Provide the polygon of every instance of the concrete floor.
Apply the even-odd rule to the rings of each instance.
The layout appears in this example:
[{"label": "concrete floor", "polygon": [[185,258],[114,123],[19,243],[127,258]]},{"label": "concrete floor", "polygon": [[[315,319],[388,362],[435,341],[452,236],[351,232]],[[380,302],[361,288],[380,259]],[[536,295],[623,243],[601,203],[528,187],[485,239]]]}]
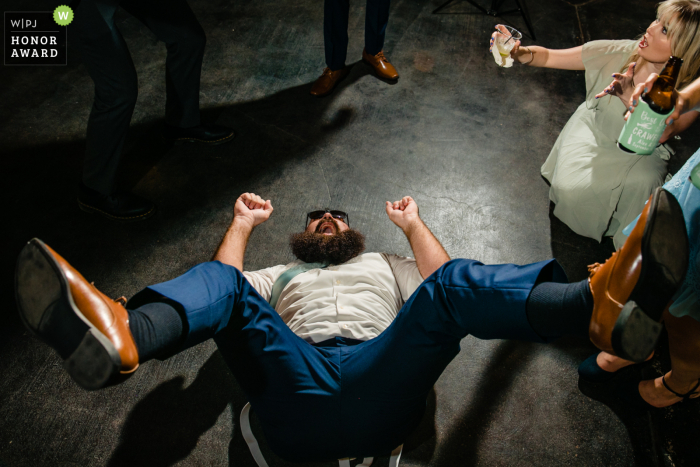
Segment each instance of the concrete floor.
[{"label": "concrete floor", "polygon": [[[163,362],[151,361],[121,386],[89,393],[78,388],[62,370],[59,357],[20,326],[12,291],[14,261],[24,242],[33,237],[44,239],[109,296],[132,295],[146,285],[167,280],[210,258],[231,218],[233,201],[241,192],[253,191],[273,200],[273,218],[253,232],[245,265],[251,270],[289,261],[288,235],[302,228],[306,211],[328,205],[349,211],[353,225],[366,234],[368,250],[410,255],[409,244],[384,214],[383,202],[411,194],[419,204],[422,216],[452,257],[468,257],[491,263],[527,263],[557,256],[572,281],[586,277],[586,264],[607,259],[613,246],[577,236],[552,215],[547,186],[538,171],[565,122],[584,98],[583,73],[517,67],[499,69],[486,49],[494,24],[506,20],[525,32],[523,20],[516,15],[499,20],[481,14],[466,2],[458,2],[436,15],[431,13],[442,1],[396,0],[392,4],[385,51],[402,76],[394,86],[376,79],[361,61],[331,97],[315,100],[307,92],[323,68],[322,2],[191,0],[191,5],[209,37],[202,74],[201,103],[205,120],[232,126],[239,134],[231,144],[211,148],[163,146],[158,136],[164,108],[164,48],[144,25],[125,14],[118,20],[139,74],[139,97],[126,149],[123,183],[159,205],[158,215],[143,223],[118,225],[78,210],[75,200],[93,87],[69,34],[69,67],[5,67],[0,78],[0,161],[5,185],[7,246],[1,252],[0,291],[8,303],[0,317],[0,466],[169,465],[255,466],[240,433],[237,417],[246,400],[211,341]],[[423,424],[406,444],[402,466],[504,465],[657,466],[697,466],[700,403],[651,412],[631,410],[611,396],[613,387],[579,387],[576,367],[596,349],[586,340],[565,339],[549,346],[503,341],[481,341],[466,337],[461,352],[438,381]],[[636,38],[654,18],[655,1],[620,2],[615,0],[545,0],[528,3],[539,46],[570,48],[588,40]],[[364,4],[351,4],[349,63],[359,60],[363,46]],[[677,152],[669,167],[675,172],[700,144],[695,127],[672,143]],[[663,339],[653,361],[628,375],[654,377],[670,368]],[[51,10],[56,2],[16,0],[4,10]],[[288,465],[271,453],[258,436],[270,466]],[[388,458],[379,458],[374,465],[388,466]]]}]

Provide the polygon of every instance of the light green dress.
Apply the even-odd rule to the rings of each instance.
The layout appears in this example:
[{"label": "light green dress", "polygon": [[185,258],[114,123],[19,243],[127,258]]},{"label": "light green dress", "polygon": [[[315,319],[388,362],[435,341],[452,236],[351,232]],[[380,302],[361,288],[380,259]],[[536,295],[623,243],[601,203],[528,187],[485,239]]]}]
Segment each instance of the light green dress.
[{"label": "light green dress", "polygon": [[637,47],[637,41],[625,40],[615,41],[601,40],[586,43],[583,47],[582,57],[584,62],[587,93],[586,100],[574,113],[560,134],[541,170],[542,175],[551,183],[550,198],[555,204],[554,214],[578,234],[601,241],[604,236],[613,236],[616,249],[623,245],[626,237],[621,230],[636,218],[653,190],[664,183],[667,172],[667,160],[671,157],[669,152],[664,146],[660,146],[649,156],[640,156],[622,151],[615,145],[623,126],[626,107],[618,97],[608,96],[598,99],[594,97],[612,82],[612,73],[619,72]]}]

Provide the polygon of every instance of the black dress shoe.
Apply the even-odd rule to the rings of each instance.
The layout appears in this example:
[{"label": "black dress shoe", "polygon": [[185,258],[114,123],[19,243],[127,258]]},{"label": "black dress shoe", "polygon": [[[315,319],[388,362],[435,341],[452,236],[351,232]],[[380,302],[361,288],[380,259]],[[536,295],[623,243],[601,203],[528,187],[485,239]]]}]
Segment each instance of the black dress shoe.
[{"label": "black dress shoe", "polygon": [[597,364],[597,358],[598,354],[594,354],[581,363],[578,369],[578,373],[581,379],[593,383],[603,383],[611,380],[622,372],[633,367],[635,365],[630,365],[613,372],[610,372],[603,369]]},{"label": "black dress shoe", "polygon": [[219,125],[201,125],[190,128],[180,128],[166,124],[163,133],[164,140],[174,143],[182,143],[186,142],[197,143],[201,143],[209,145],[216,145],[225,143],[231,140],[235,137],[234,131],[230,128]]},{"label": "black dress shoe", "polygon": [[111,195],[105,195],[89,188],[81,183],[79,188],[78,203],[81,210],[90,213],[96,213],[112,220],[130,222],[144,220],[150,217],[155,213],[156,209],[155,205],[151,202],[132,193],[121,191]]}]

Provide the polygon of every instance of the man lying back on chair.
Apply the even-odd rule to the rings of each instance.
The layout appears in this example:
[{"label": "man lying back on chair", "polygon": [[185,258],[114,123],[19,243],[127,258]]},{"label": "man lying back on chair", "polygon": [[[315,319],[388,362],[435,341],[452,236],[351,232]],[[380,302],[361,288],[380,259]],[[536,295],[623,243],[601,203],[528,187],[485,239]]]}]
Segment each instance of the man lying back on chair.
[{"label": "man lying back on chair", "polygon": [[[410,196],[385,206],[388,217],[406,234],[416,260],[385,253],[364,253],[364,237],[351,227],[347,213],[326,209],[308,213],[306,230],[292,236],[291,247],[299,261],[253,272],[242,272],[246,245],[253,228],[268,219],[273,210],[271,202],[248,192],[237,199],[232,221],[212,261],[198,265],[176,279],[147,287],[129,300],[108,298],[87,281],[60,256],[37,238],[27,244],[19,256],[16,275],[17,300],[24,324],[59,353],[69,374],[83,388],[93,390],[117,383],[151,358],[164,358],[212,338],[257,413],[271,449],[291,461],[312,461],[387,454],[400,445],[421,420],[429,390],[460,349],[460,340],[469,334],[482,339],[516,339],[546,343],[564,335],[588,335],[599,348],[640,362],[653,348],[662,311],[682,281],[687,266],[688,248],[684,220],[676,199],[663,189],[656,190],[626,244],[607,262],[592,269],[590,279],[570,284],[555,259],[528,265],[487,265],[471,260],[452,260],[420,218],[417,205]],[[633,319],[639,322],[633,335],[626,324]]]}]

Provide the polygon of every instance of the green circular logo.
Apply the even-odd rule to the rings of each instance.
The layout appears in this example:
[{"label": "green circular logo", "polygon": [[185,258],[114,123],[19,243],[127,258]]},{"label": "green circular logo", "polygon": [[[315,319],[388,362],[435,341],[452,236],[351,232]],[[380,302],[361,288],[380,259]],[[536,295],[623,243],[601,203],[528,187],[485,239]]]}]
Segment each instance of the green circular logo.
[{"label": "green circular logo", "polygon": [[74,17],[73,10],[69,7],[65,5],[60,5],[54,10],[53,15],[54,19],[58,25],[62,26],[66,26],[71,23]]}]

